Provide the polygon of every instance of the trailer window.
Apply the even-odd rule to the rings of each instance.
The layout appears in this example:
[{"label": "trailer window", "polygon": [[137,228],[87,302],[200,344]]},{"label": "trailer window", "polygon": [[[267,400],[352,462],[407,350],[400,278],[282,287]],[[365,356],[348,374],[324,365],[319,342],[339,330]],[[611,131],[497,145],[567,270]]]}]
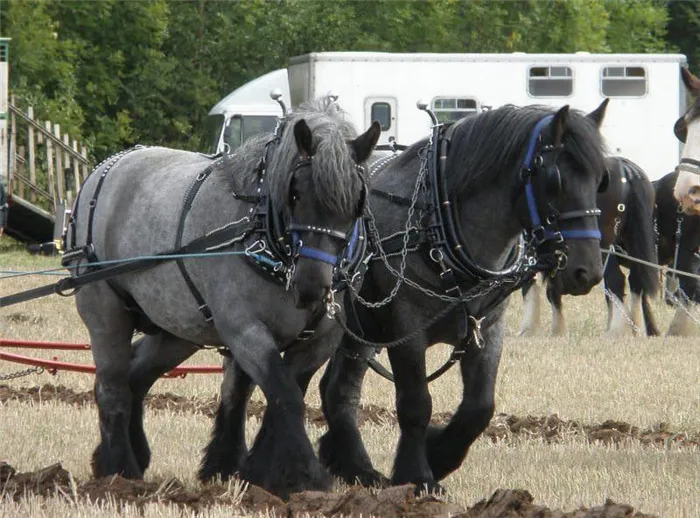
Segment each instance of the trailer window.
[{"label": "trailer window", "polygon": [[633,66],[611,66],[602,68],[601,79],[601,90],[603,95],[607,97],[640,97],[646,95],[647,91],[647,84],[646,71],[643,67]]},{"label": "trailer window", "polygon": [[433,100],[432,105],[433,110],[440,123],[456,121],[478,111],[478,105],[476,100],[471,98],[458,98],[438,97]]},{"label": "trailer window", "polygon": [[371,107],[371,121],[378,121],[381,125],[381,130],[386,131],[390,129],[391,125],[391,105],[386,102],[374,102]]},{"label": "trailer window", "polygon": [[529,68],[529,73],[528,90],[530,95],[534,97],[565,97],[570,96],[573,92],[573,72],[570,66],[539,66]]}]

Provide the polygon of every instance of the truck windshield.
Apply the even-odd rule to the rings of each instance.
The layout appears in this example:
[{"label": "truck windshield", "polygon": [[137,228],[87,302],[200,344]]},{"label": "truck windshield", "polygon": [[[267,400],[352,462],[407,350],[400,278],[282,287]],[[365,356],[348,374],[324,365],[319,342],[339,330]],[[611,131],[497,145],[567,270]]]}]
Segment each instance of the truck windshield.
[{"label": "truck windshield", "polygon": [[245,116],[235,116],[230,119],[224,133],[224,141],[229,147],[229,151],[233,151],[249,138],[263,134],[272,133],[276,126],[277,120],[277,116],[247,115]]},{"label": "truck windshield", "polygon": [[207,117],[205,121],[205,128],[201,138],[199,148],[202,153],[210,154],[214,154],[218,151],[220,137],[224,122],[224,116],[221,114],[215,114]]}]

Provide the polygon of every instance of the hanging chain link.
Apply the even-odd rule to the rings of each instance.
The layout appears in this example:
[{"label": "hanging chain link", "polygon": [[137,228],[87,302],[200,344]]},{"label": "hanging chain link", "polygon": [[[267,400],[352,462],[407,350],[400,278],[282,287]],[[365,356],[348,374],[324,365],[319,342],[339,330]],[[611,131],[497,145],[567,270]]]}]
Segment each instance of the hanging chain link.
[{"label": "hanging chain link", "polygon": [[641,335],[642,333],[641,329],[637,326],[628,313],[626,307],[622,301],[618,297],[608,289],[604,288],[604,294],[617,308],[628,322],[630,326],[637,335]]},{"label": "hanging chain link", "polygon": [[673,293],[666,287],[664,289],[667,295],[671,300],[675,308],[679,308],[697,325],[700,327],[700,320],[691,312],[690,307],[691,302],[689,298],[682,289],[679,288],[679,292],[681,296],[682,300]]},{"label": "hanging chain link", "polygon": [[44,367],[32,367],[25,370],[19,371],[13,373],[7,374],[0,374],[0,381],[8,381],[16,379],[30,375],[35,373],[40,374],[44,372]]},{"label": "hanging chain link", "polygon": [[[368,216],[368,228],[377,247],[381,260],[389,271],[396,277],[396,281],[388,296],[377,302],[372,302],[362,298],[352,284],[348,283],[359,302],[367,307],[374,308],[383,307],[393,300],[404,282],[410,284],[410,280],[405,277],[405,271],[409,247],[410,231],[413,225],[413,219],[418,198],[421,191],[421,186],[425,179],[428,163],[429,150],[432,144],[432,131],[428,143],[419,153],[421,157],[421,164],[414,187],[408,211],[402,243],[400,267],[398,271],[391,266],[387,256],[381,244],[381,237],[377,228],[375,217],[368,204],[366,209]],[[427,290],[436,296],[443,297],[431,290]],[[451,297],[443,300],[456,300]]]}]

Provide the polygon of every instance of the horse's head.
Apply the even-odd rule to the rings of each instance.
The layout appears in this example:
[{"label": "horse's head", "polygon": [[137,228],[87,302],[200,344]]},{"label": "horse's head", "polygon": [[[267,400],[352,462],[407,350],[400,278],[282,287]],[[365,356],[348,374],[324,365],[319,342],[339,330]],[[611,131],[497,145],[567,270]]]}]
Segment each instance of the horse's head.
[{"label": "horse's head", "polygon": [[553,272],[557,274],[566,293],[577,295],[588,293],[603,277],[600,249],[600,232],[598,226],[597,194],[607,188],[609,177],[605,164],[604,147],[599,128],[605,115],[607,99],[594,111],[587,116],[566,106],[554,113],[540,119],[532,133],[521,173],[521,181],[524,186],[516,203],[516,210],[523,225],[535,241],[539,254],[550,254],[557,260]]},{"label": "horse's head", "polygon": [[342,262],[352,256],[356,248],[367,191],[365,174],[361,165],[370,155],[380,136],[381,126],[375,122],[363,135],[356,136],[345,120],[335,117],[321,117],[316,114],[310,114],[293,122],[293,131],[296,159],[283,194],[288,220],[287,228],[294,257],[290,284],[293,289],[297,308],[311,309],[331,295],[335,272]]},{"label": "horse's head", "polygon": [[675,124],[674,131],[677,138],[685,144],[680,162],[677,168],[679,174],[674,189],[674,196],[681,205],[686,214],[700,215],[700,80],[686,68],[681,68],[681,75],[686,88],[693,98],[693,104]]}]

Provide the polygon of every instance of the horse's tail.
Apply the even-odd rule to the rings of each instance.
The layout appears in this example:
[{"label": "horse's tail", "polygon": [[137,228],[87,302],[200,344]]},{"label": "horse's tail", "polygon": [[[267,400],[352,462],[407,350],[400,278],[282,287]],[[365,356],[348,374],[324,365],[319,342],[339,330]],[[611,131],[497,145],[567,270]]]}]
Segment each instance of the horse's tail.
[{"label": "horse's tail", "polygon": [[[631,161],[624,159],[620,159],[630,188],[626,203],[626,210],[625,223],[621,238],[631,256],[654,264],[658,264],[656,246],[656,234],[654,228],[655,191],[650,181],[643,170]],[[642,289],[642,295],[653,296],[657,294],[660,288],[659,276],[656,268],[630,260],[630,275],[635,275]]]}]

